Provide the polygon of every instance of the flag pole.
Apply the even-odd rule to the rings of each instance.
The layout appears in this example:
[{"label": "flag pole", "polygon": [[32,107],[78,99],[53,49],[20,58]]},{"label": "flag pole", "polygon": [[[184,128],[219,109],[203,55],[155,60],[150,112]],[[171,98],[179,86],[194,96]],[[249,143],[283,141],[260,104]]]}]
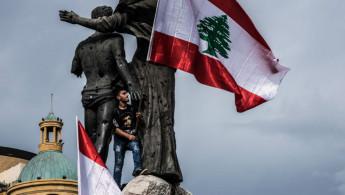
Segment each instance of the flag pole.
[{"label": "flag pole", "polygon": [[80,157],[79,142],[79,131],[78,118],[76,115],[76,133],[77,137],[76,135],[77,139],[77,162],[78,178],[78,194],[81,195],[81,183],[80,180],[81,182],[80,178],[81,180],[80,176]]},{"label": "flag pole", "polygon": [[[139,102],[138,112],[142,113],[141,112],[141,110],[142,98],[141,98]],[[136,121],[135,129],[138,133],[138,130],[137,129],[139,120],[137,118]]]}]

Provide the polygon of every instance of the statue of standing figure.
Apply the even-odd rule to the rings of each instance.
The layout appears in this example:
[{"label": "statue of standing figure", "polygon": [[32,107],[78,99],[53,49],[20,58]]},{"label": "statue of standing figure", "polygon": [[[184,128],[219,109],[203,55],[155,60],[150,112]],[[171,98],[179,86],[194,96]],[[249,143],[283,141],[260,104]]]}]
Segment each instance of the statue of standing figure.
[{"label": "statue of standing figure", "polygon": [[[129,66],[125,59],[124,43],[123,38],[120,34],[108,33],[102,33],[98,31],[85,40],[79,43],[72,62],[71,72],[80,78],[84,71],[87,81],[82,92],[82,103],[85,110],[84,116],[85,118],[85,129],[87,133],[104,162],[107,160],[109,146],[113,132],[113,121],[115,105],[116,89],[123,86],[127,87],[131,95],[132,99],[137,100],[142,96],[139,87],[134,81],[129,70]],[[91,16],[95,18],[112,15],[113,11],[111,7],[103,6],[93,9]]]},{"label": "statue of standing figure", "polygon": [[60,11],[60,20],[74,24],[78,24],[102,32],[112,32],[116,31],[133,35],[137,38],[137,49],[129,66],[133,73],[134,82],[138,82],[144,96],[142,103],[142,113],[146,123],[146,128],[138,131],[142,146],[142,166],[149,170],[150,174],[158,176],[172,183],[180,183],[183,179],[176,153],[176,144],[174,128],[175,87],[175,73],[176,69],[166,66],[146,61],[151,33],[157,4],[157,0],[120,0],[114,12],[111,16],[105,16],[94,19],[83,18],[73,12],[65,11]]}]

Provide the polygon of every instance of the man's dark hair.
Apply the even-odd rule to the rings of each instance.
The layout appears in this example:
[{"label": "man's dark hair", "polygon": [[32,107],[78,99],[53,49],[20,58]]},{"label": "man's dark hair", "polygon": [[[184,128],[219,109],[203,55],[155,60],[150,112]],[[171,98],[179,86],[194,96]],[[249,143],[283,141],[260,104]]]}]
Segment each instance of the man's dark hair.
[{"label": "man's dark hair", "polygon": [[98,6],[100,7],[96,7],[95,10],[94,8],[91,14],[91,18],[93,19],[96,19],[100,17],[107,16],[111,16],[113,12],[112,8],[108,6]]},{"label": "man's dark hair", "polygon": [[127,91],[127,89],[123,87],[117,87],[115,90],[116,97],[117,96],[119,96],[121,91],[125,91],[123,90]]}]

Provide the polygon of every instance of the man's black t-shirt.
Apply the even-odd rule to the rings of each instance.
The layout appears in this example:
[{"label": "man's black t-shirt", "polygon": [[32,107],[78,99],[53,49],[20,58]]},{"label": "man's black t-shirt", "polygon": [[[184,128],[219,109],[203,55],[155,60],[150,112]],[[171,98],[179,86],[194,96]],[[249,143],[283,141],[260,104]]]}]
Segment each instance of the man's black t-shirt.
[{"label": "man's black t-shirt", "polygon": [[[135,128],[136,122],[136,112],[132,106],[128,105],[127,104],[127,108],[123,110],[117,107],[118,108],[115,108],[114,120],[113,121],[115,128],[118,128],[127,133],[133,135],[137,136],[137,132]],[[122,137],[116,134],[115,133],[115,137]]]}]

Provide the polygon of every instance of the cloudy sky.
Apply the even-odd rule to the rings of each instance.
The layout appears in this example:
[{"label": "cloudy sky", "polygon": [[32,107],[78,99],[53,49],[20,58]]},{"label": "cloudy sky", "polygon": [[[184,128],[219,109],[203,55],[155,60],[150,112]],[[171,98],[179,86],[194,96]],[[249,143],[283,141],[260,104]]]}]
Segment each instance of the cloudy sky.
[{"label": "cloudy sky", "polygon": [[[195,194],[266,195],[345,195],[345,86],[345,61],[344,57],[345,47],[345,1],[341,0],[317,1],[313,0],[237,0],[246,11],[281,63],[291,69],[283,81],[275,99],[258,107],[241,114],[236,112],[233,94],[197,83],[193,76],[180,71],[176,71],[176,97],[175,128],[179,161],[184,175],[184,182],[180,185]],[[0,12],[0,146],[17,148],[37,153],[40,140],[40,131],[37,123],[50,112],[50,94],[54,93],[54,113],[64,120],[63,137],[64,143],[64,154],[76,163],[76,147],[75,118],[77,114],[83,122],[83,110],[80,100],[80,92],[86,80],[70,75],[70,66],[77,44],[92,34],[92,30],[58,21],[58,10],[63,9],[72,10],[85,17],[89,17],[92,9],[99,5],[116,6],[118,0],[29,0],[1,0]],[[123,176],[123,183],[132,180],[131,171],[133,169],[132,156],[128,151]],[[125,36],[127,58],[129,62],[135,48],[135,37]],[[112,172],[114,155],[111,149],[107,165]]]}]

